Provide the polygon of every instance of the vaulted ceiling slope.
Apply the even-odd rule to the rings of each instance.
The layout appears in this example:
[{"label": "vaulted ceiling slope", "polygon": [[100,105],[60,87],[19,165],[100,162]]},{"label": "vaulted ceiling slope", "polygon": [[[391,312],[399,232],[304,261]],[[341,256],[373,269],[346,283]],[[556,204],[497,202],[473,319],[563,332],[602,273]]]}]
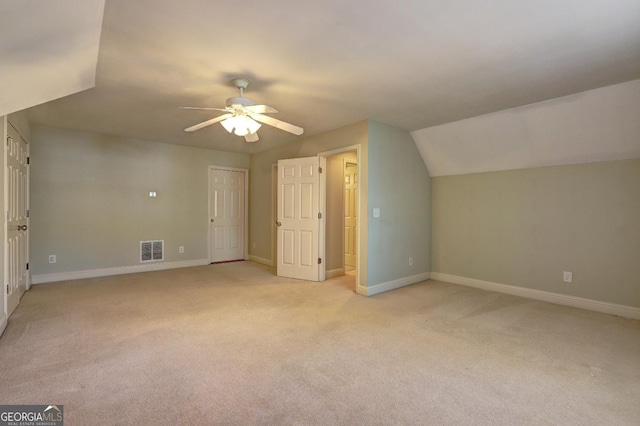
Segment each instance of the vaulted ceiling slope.
[{"label": "vaulted ceiling slope", "polygon": [[100,38],[105,0],[58,0],[52,1],[30,0],[2,1],[0,5],[0,116],[5,115],[82,91],[94,87]]},{"label": "vaulted ceiling slope", "polygon": [[222,107],[226,98],[237,95],[229,81],[240,74],[252,80],[245,96],[278,109],[276,117],[305,128],[304,138],[368,118],[412,131],[607,86],[640,78],[640,3],[636,0],[543,0],[535,1],[409,0],[300,2],[295,0],[224,2],[205,0],[106,0],[95,88],[33,108],[28,115],[34,124],[77,129],[142,139],[246,153],[257,152],[296,140],[296,136],[263,125],[259,142],[250,145],[216,125],[188,134],[182,129],[216,115],[215,111],[178,110],[179,106]]},{"label": "vaulted ceiling slope", "polygon": [[431,176],[440,176],[572,164],[640,158],[640,79],[547,101],[414,131],[412,135]]}]

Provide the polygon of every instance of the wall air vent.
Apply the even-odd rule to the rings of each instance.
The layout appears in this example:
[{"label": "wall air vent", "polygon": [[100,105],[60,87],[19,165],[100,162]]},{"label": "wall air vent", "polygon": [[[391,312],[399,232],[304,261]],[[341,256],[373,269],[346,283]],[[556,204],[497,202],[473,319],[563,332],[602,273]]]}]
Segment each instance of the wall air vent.
[{"label": "wall air vent", "polygon": [[140,262],[160,261],[164,260],[164,240],[157,240],[153,241],[140,241]]}]

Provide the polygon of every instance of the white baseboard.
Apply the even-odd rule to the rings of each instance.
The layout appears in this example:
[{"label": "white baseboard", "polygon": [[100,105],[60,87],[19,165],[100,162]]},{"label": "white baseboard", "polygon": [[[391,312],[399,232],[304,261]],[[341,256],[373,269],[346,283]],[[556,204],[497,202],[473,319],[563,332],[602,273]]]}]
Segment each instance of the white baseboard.
[{"label": "white baseboard", "polygon": [[129,266],[77,271],[37,275],[32,276],[32,284],[39,284],[62,281],[100,277],[152,271],[198,266],[207,265],[210,263],[208,259],[197,259],[195,260],[168,262],[161,262],[148,264]]},{"label": "white baseboard", "polygon": [[257,256],[251,255],[249,256],[249,260],[250,260],[254,262],[259,263],[264,265],[273,267],[273,261],[270,259],[262,258]]},{"label": "white baseboard", "polygon": [[402,278],[395,280],[367,287],[363,286],[358,286],[357,293],[369,296],[375,295],[384,292],[392,290],[413,284],[430,279],[430,273],[428,272]]},{"label": "white baseboard", "polygon": [[337,269],[329,270],[325,271],[325,279],[328,279],[337,277],[345,275],[345,272],[343,268],[339,268]]},{"label": "white baseboard", "polygon": [[6,313],[4,313],[0,319],[0,336],[1,336],[6,328],[8,322],[7,319]]},{"label": "white baseboard", "polygon": [[435,272],[431,272],[431,279],[491,291],[557,304],[577,308],[635,319],[640,319],[640,308],[616,304],[600,301],[555,293],[503,284]]}]

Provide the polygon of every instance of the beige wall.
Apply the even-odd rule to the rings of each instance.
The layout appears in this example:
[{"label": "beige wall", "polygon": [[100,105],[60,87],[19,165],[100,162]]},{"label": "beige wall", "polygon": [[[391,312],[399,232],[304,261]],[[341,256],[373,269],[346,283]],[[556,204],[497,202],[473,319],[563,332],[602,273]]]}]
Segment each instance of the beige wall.
[{"label": "beige wall", "polygon": [[[114,137],[92,133],[33,126],[31,150],[31,261],[33,275],[69,272],[139,265],[139,241],[144,240],[165,240],[165,262],[207,259],[208,201],[208,165],[219,165],[242,168],[249,168],[249,155],[214,151],[160,143]],[[48,264],[48,255],[57,255],[57,264]],[[158,192],[158,198],[148,198],[150,189]],[[186,247],[183,254],[177,253],[180,245]]]},{"label": "beige wall", "polygon": [[[433,178],[433,271],[453,275],[631,306],[640,307],[640,159],[631,160],[441,177]],[[562,283],[563,271],[573,271],[573,284]]]}]

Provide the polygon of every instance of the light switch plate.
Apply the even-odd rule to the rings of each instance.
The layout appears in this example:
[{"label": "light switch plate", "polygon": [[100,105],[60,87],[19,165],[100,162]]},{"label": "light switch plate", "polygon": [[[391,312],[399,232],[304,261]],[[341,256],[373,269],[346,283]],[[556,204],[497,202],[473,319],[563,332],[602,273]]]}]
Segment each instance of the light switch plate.
[{"label": "light switch plate", "polygon": [[380,216],[380,208],[373,208],[373,217],[375,218],[379,218]]}]

